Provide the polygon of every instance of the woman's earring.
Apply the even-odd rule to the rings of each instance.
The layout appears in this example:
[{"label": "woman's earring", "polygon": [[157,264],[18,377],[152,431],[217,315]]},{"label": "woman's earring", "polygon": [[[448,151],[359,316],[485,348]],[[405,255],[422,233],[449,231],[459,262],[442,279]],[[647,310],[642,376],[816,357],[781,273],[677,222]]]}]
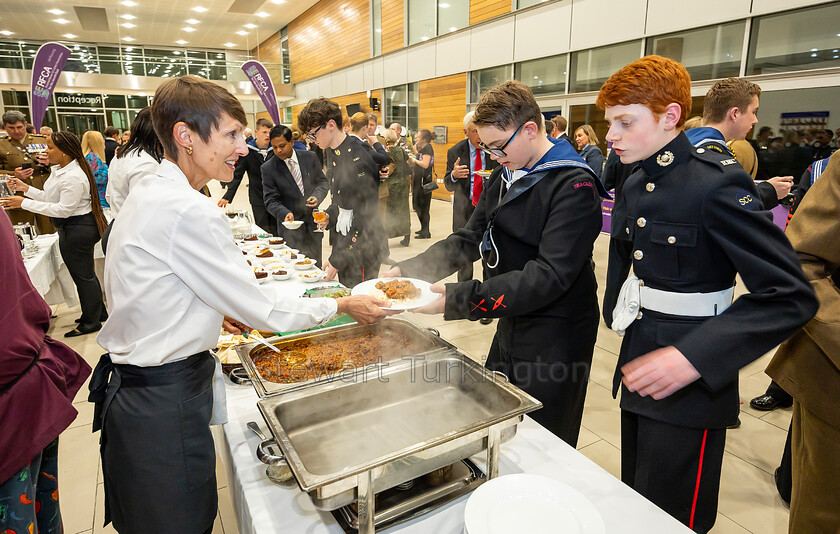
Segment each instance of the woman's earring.
[{"label": "woman's earring", "polygon": [[186,151],[188,155],[192,155],[193,151],[193,147],[192,146],[188,146],[190,147],[187,147]]}]

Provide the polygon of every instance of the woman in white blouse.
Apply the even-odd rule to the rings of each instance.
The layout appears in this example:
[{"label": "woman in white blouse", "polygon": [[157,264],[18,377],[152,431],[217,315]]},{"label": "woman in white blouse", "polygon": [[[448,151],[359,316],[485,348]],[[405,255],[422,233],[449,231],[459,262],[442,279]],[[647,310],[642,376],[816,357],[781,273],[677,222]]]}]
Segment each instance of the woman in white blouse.
[{"label": "woman in white blouse", "polygon": [[101,287],[94,268],[94,248],[107,224],[102,209],[93,174],[84,156],[79,139],[72,132],[60,131],[47,138],[48,153],[38,158],[39,163],[53,165],[51,174],[41,190],[14,178],[9,180],[17,190],[24,192],[25,197],[14,196],[2,199],[4,209],[22,208],[33,213],[49,216],[58,230],[60,252],[77,289],[82,310],[77,327],[66,333],[64,337],[73,337],[99,331],[107,315],[103,301]]},{"label": "woman in white blouse", "polygon": [[200,191],[211,179],[230,182],[238,158],[247,152],[243,132],[247,118],[239,101],[222,87],[191,75],[166,81],[156,90],[151,117],[166,157],[153,172],[134,183],[113,224],[105,268],[105,290],[112,313],[97,341],[110,353],[101,359],[91,380],[91,400],[97,403],[93,428],[101,425],[106,517],[121,534],[168,532],[197,534],[211,531],[217,508],[214,443],[209,428],[211,415],[223,409],[222,387],[213,388],[214,369],[219,369],[208,350],[216,347],[221,327],[235,331],[225,319],[227,315],[255,328],[279,332],[309,328],[329,321],[336,313],[346,312],[362,324],[386,316],[380,301],[361,296],[332,299],[290,298],[271,285],[261,287],[233,239],[224,213]]}]

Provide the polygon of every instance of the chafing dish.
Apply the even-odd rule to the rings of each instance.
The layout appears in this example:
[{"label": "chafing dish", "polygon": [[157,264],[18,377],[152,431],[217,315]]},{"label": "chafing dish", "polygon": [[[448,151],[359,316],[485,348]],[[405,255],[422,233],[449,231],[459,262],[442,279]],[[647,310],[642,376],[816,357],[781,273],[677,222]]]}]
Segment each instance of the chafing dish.
[{"label": "chafing dish", "polygon": [[[499,443],[513,435],[524,414],[542,407],[538,401],[454,349],[442,349],[400,359],[370,375],[356,375],[354,380],[338,380],[310,382],[261,399],[258,407],[281,448],[299,486],[309,494],[314,504],[322,510],[335,510],[356,500],[358,512],[358,531],[365,534],[374,532],[374,527],[384,515],[375,511],[375,494],[487,450],[487,478],[474,480],[478,484],[498,475]],[[464,488],[464,484],[453,484],[453,491]]]},{"label": "chafing dish", "polygon": [[[419,355],[438,350],[455,350],[454,346],[429,329],[422,328],[407,320],[396,318],[389,318],[374,324],[360,325],[355,323],[285,336],[275,336],[266,340],[280,349],[299,340],[308,340],[315,344],[332,340],[350,339],[363,336],[370,333],[379,338],[386,339],[390,336],[397,335],[411,339],[416,347],[421,347],[423,350],[388,354],[383,355],[381,366],[389,365],[389,361],[407,355]],[[283,383],[271,382],[260,375],[252,357],[260,346],[257,342],[236,345],[235,349],[260,398],[283,392],[305,388],[314,383],[327,381],[352,379],[356,375],[365,375],[377,372],[374,368],[349,368],[334,374],[326,374],[304,381],[292,383]]]}]

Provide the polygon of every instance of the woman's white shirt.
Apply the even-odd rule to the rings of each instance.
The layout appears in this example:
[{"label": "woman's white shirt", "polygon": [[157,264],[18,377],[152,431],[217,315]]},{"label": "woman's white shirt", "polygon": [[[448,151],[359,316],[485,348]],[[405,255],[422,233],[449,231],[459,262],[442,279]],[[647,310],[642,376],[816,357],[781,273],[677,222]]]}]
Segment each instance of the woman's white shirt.
[{"label": "woman's white shirt", "polygon": [[51,174],[44,184],[43,190],[30,186],[20,207],[34,213],[56,218],[67,218],[73,216],[82,215],[92,212],[89,178],[75,160],[63,167],[56,165],[51,168]]},{"label": "woman's white shirt", "polygon": [[111,217],[116,217],[132,187],[143,176],[155,173],[159,164],[151,155],[142,150],[133,150],[122,157],[113,157],[108,169],[108,181],[106,189],[106,199],[111,208]]},{"label": "woman's white shirt", "polygon": [[156,171],[134,184],[113,226],[106,256],[104,285],[110,316],[97,338],[98,343],[109,352],[114,363],[144,366],[155,366],[177,361],[217,345],[224,313],[256,328],[272,331],[294,331],[312,327],[328,322],[338,310],[334,299],[289,298],[271,286],[260,286],[240,250],[234,242],[227,220],[212,200],[192,188],[179,168],[166,159],[160,163]]}]

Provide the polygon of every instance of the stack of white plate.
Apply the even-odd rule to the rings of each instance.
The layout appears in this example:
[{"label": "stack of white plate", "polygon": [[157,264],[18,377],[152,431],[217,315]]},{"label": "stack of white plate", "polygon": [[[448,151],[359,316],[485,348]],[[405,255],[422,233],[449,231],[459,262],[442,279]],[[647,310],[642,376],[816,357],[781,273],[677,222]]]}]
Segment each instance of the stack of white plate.
[{"label": "stack of white plate", "polygon": [[606,529],[600,514],[592,503],[579,492],[568,485],[550,478],[527,474],[512,474],[493,479],[478,487],[468,499],[465,510],[464,534],[507,534],[516,533],[539,534],[606,534]]}]

